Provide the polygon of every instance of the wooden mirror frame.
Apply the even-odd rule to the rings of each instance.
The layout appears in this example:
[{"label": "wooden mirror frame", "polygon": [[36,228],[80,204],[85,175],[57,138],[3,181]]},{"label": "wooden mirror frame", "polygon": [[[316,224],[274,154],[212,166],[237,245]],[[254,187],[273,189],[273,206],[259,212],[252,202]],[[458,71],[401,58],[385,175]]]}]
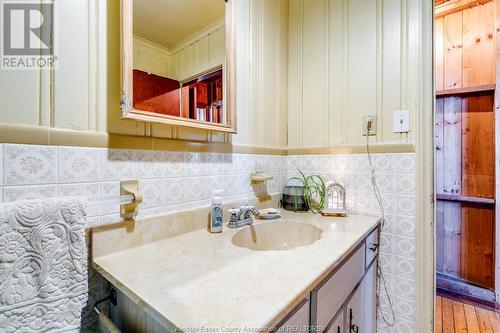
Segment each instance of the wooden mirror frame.
[{"label": "wooden mirror frame", "polygon": [[236,133],[235,95],[235,50],[234,7],[233,0],[225,0],[225,24],[226,46],[225,63],[223,64],[224,90],[223,104],[227,114],[227,124],[217,124],[161,114],[135,109],[132,104],[133,98],[133,0],[121,0],[120,14],[121,28],[121,70],[122,92],[120,104],[122,119],[131,119],[145,122],[149,122],[209,130],[230,133]]}]

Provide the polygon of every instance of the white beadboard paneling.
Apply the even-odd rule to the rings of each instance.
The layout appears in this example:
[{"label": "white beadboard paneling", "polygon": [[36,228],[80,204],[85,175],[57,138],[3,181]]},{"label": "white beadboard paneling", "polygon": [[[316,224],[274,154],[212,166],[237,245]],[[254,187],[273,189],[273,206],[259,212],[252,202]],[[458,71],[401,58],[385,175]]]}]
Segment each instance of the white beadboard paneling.
[{"label": "white beadboard paneling", "polygon": [[263,121],[263,107],[262,103],[263,87],[263,69],[262,71],[263,54],[264,50],[262,42],[263,30],[263,24],[262,20],[263,12],[262,6],[264,0],[252,0],[250,3],[250,11],[251,23],[250,34],[251,46],[250,55],[251,59],[250,74],[251,79],[250,92],[251,97],[250,104],[250,141],[255,144],[259,145],[263,144],[263,132],[262,127]]},{"label": "white beadboard paneling", "polygon": [[278,101],[279,103],[278,80],[278,71],[279,67],[278,60],[278,35],[279,27],[277,23],[278,11],[278,0],[268,0],[262,2],[262,29],[266,32],[262,34],[261,46],[262,58],[262,67],[261,69],[262,81],[260,82],[262,90],[262,129],[263,133],[268,133],[271,135],[263,135],[262,143],[266,145],[271,145],[278,141],[274,133],[278,133],[279,110]]},{"label": "white beadboard paneling", "polygon": [[303,47],[302,51],[303,59],[303,108],[302,121],[305,133],[302,141],[304,145],[322,145],[327,143],[328,135],[328,86],[329,82],[328,77],[328,41],[329,19],[329,0],[316,0],[314,1],[305,1],[303,9]]},{"label": "white beadboard paneling", "polygon": [[349,143],[363,143],[362,128],[362,120],[364,115],[376,115],[376,73],[377,61],[376,63],[377,46],[376,42],[377,38],[376,33],[377,29],[376,22],[377,19],[376,0],[349,0],[348,3],[347,51],[348,63],[348,90],[347,94],[348,104],[348,116],[349,130],[348,137]]},{"label": "white beadboard paneling", "polygon": [[2,103],[0,110],[0,119],[2,122],[35,125],[39,125],[40,119],[40,107],[39,103],[40,89],[40,72],[33,70],[21,70],[13,71],[3,70],[0,76],[0,100]]},{"label": "white beadboard paneling", "polygon": [[401,110],[401,33],[402,29],[401,10],[401,0],[383,0],[383,13],[382,22],[383,26],[382,45],[382,70],[382,78],[379,89],[382,89],[382,109],[380,115],[379,124],[383,126],[379,130],[379,135],[380,141],[388,142],[400,140],[400,134],[393,133],[393,111]]},{"label": "white beadboard paneling", "polygon": [[[418,57],[418,14],[413,15],[407,20],[409,9],[419,4],[418,0],[401,1],[397,0],[289,0],[289,12],[288,145],[293,147],[364,143],[366,138],[362,136],[362,120],[364,115],[377,115],[379,125],[376,141],[381,142],[405,142],[407,137],[392,133],[393,110],[409,109],[413,125],[415,104],[410,103],[408,96],[415,97],[414,89],[406,83],[417,79]],[[409,139],[414,140],[411,132]],[[410,48],[416,51],[410,54]]]},{"label": "white beadboard paneling", "polygon": [[83,130],[89,130],[89,17],[89,3],[85,0],[74,0],[70,2],[61,1],[55,3],[57,14],[55,18],[55,31],[57,61],[57,67],[54,73],[54,111],[53,126],[63,128]]}]

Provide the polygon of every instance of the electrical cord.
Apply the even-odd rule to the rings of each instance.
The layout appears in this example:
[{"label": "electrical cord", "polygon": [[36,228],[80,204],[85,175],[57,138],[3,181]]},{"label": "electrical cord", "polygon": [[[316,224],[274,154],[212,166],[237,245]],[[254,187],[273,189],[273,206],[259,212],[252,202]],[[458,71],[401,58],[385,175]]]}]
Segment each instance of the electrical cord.
[{"label": "electrical cord", "polygon": [[[371,130],[372,126],[372,121],[367,121],[367,136],[366,146],[368,158],[369,165],[371,174],[371,181],[375,196],[376,199],[379,205],[381,216],[381,221],[380,234],[384,228],[385,222],[385,212],[382,199],[379,188],[377,182],[370,149],[370,145],[369,134]],[[396,319],[391,298],[388,291],[386,281],[381,267],[378,261],[377,264],[377,274],[378,278],[377,283],[376,300],[377,306],[381,309],[380,295],[381,291],[381,283],[382,281],[384,291],[386,295],[390,308],[392,320],[387,319],[382,310],[380,312],[381,317],[386,324],[390,327],[392,327],[395,325]],[[379,244],[382,242],[379,236]]]}]

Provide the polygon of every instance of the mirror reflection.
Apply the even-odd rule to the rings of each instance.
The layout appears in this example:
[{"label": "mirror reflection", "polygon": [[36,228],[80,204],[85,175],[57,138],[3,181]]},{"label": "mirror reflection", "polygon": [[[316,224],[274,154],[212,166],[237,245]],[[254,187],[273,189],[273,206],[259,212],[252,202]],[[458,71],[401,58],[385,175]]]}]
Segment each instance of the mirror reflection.
[{"label": "mirror reflection", "polygon": [[162,117],[174,117],[197,122],[227,125],[228,119],[224,109],[225,82],[224,73],[225,51],[225,2],[221,0],[133,0],[133,21],[134,45],[133,60],[133,92],[132,105],[135,110]]}]

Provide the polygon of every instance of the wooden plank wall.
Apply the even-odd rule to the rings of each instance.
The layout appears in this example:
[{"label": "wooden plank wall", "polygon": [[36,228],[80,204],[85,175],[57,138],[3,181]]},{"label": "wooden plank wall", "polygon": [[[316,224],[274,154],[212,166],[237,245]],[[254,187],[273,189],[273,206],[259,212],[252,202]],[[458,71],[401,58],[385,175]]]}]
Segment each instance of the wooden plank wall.
[{"label": "wooden plank wall", "polygon": [[[437,193],[441,194],[487,198],[495,198],[494,145],[494,95],[492,91],[437,97],[436,102],[436,143]],[[441,90],[476,87],[495,83],[494,6],[493,1],[436,19],[435,29],[436,51],[436,90]],[[494,288],[494,244],[495,216],[494,205],[477,204],[449,201],[437,201],[437,254],[436,267],[438,272],[466,280],[490,289]]]}]

